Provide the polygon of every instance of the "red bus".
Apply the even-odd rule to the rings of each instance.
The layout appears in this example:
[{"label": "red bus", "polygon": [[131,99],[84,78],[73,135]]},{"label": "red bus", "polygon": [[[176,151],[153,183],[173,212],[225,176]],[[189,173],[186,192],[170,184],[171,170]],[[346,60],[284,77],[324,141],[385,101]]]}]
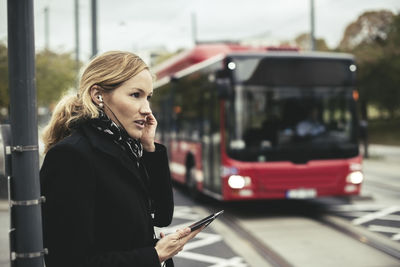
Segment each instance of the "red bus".
[{"label": "red bus", "polygon": [[251,199],[295,198],[312,198],[324,196],[358,195],[363,180],[362,163],[358,145],[358,122],[356,108],[358,95],[354,85],[356,66],[352,55],[340,53],[300,52],[295,49],[257,48],[225,44],[208,44],[199,46],[172,59],[154,70],[159,78],[155,85],[155,93],[152,99],[152,108],[159,122],[157,138],[169,147],[171,173],[175,181],[187,185],[194,195],[200,192],[224,201]]}]

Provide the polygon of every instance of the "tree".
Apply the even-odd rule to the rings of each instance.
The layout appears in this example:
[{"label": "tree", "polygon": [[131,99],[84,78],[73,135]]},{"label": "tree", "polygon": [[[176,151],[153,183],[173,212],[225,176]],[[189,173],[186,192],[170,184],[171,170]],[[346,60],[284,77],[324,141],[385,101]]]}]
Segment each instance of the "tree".
[{"label": "tree", "polygon": [[388,34],[389,28],[392,21],[394,14],[390,11],[383,10],[379,11],[370,11],[366,12],[359,16],[357,20],[346,27],[344,34],[341,41],[339,45],[339,49],[344,50],[351,50],[361,45],[366,44],[376,44],[376,43],[386,39]]},{"label": "tree", "polygon": [[371,102],[381,110],[387,111],[392,119],[396,117],[396,112],[400,111],[400,75],[399,77],[400,69],[400,50],[399,46],[400,36],[400,14],[393,17],[392,22],[388,25],[387,36],[385,40],[380,42],[381,55],[372,62],[366,62],[363,64],[365,68],[369,69],[369,75],[364,77],[365,81],[363,85],[369,96],[370,96]]},{"label": "tree", "polygon": [[356,21],[347,26],[342,39],[338,48],[340,51],[349,52],[355,55],[358,66],[358,86],[360,91],[361,115],[365,120],[367,117],[367,106],[372,105],[383,111],[387,111],[393,119],[400,106],[400,81],[398,77],[400,70],[400,49],[398,45],[400,40],[400,15],[394,15],[391,11],[382,10],[366,12],[359,16]]},{"label": "tree", "polygon": [[388,32],[387,36],[388,36],[386,44],[385,50],[397,56],[400,55],[400,45],[399,47],[400,41],[400,13],[393,17],[392,23],[389,26]]},{"label": "tree", "polygon": [[3,108],[7,108],[9,104],[8,83],[8,50],[5,44],[0,43],[0,109]]},{"label": "tree", "polygon": [[[64,53],[58,54],[47,49],[36,54],[36,79],[37,97],[39,106],[48,106],[58,100],[65,91],[75,86],[76,76],[76,65],[75,61],[70,53]],[[9,95],[8,72],[8,50],[5,44],[0,43],[0,112],[3,108],[8,109],[9,105]],[[3,118],[3,113],[0,113],[0,122]]]},{"label": "tree", "polygon": [[[311,48],[311,35],[308,33],[302,33],[296,37],[294,41],[298,47],[299,47],[303,50],[310,50]],[[322,38],[317,38],[315,41],[315,47],[317,51],[330,51],[329,47],[327,46],[326,41]]]},{"label": "tree", "polygon": [[39,106],[47,106],[57,101],[61,96],[64,93],[69,89],[74,87],[77,75],[76,74],[76,64],[71,53],[62,53],[58,54],[49,50],[40,51],[36,56],[36,81],[38,102]]},{"label": "tree", "polygon": [[397,74],[400,73],[400,56],[394,57],[385,57],[373,62],[361,64],[359,75],[359,85],[364,99],[368,104],[373,105],[382,111],[387,111],[392,119],[395,117],[400,105],[400,76]]}]

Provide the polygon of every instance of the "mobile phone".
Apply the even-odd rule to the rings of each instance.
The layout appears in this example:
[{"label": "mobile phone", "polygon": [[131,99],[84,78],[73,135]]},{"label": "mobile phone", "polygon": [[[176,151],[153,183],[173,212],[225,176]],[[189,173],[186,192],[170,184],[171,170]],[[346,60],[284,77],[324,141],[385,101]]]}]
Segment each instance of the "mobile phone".
[{"label": "mobile phone", "polygon": [[222,210],[218,212],[210,215],[194,223],[189,226],[192,232],[198,229],[203,226],[207,226],[215,219],[221,214],[225,211],[223,210]]}]

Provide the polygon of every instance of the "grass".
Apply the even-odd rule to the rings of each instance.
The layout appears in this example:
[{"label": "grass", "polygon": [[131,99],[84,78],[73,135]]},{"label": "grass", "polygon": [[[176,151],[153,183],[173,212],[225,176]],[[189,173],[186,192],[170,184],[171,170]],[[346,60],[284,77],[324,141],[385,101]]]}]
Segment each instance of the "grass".
[{"label": "grass", "polygon": [[368,136],[370,144],[378,144],[387,145],[400,146],[400,118],[398,119],[377,119],[369,120],[368,125]]}]

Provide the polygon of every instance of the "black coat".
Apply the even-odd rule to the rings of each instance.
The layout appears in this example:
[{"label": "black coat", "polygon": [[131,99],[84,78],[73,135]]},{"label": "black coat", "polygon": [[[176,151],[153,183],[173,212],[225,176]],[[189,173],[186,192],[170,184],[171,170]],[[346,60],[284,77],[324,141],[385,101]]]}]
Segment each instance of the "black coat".
[{"label": "black coat", "polygon": [[[104,267],[111,267],[160,266],[158,256],[154,247],[153,230],[153,225],[161,227],[168,226],[172,220],[173,210],[173,199],[170,175],[166,151],[164,146],[156,144],[156,151],[151,153],[145,152],[141,160],[141,164],[145,169],[137,167],[136,163],[117,145],[109,138],[87,124],[83,124],[70,136],[65,138],[49,150],[43,163],[40,174],[42,194],[47,198],[43,206],[43,219],[44,245],[49,251],[46,260],[46,267]],[[154,213],[154,220],[151,216],[150,205]],[[152,198],[152,205],[148,204]]]}]

